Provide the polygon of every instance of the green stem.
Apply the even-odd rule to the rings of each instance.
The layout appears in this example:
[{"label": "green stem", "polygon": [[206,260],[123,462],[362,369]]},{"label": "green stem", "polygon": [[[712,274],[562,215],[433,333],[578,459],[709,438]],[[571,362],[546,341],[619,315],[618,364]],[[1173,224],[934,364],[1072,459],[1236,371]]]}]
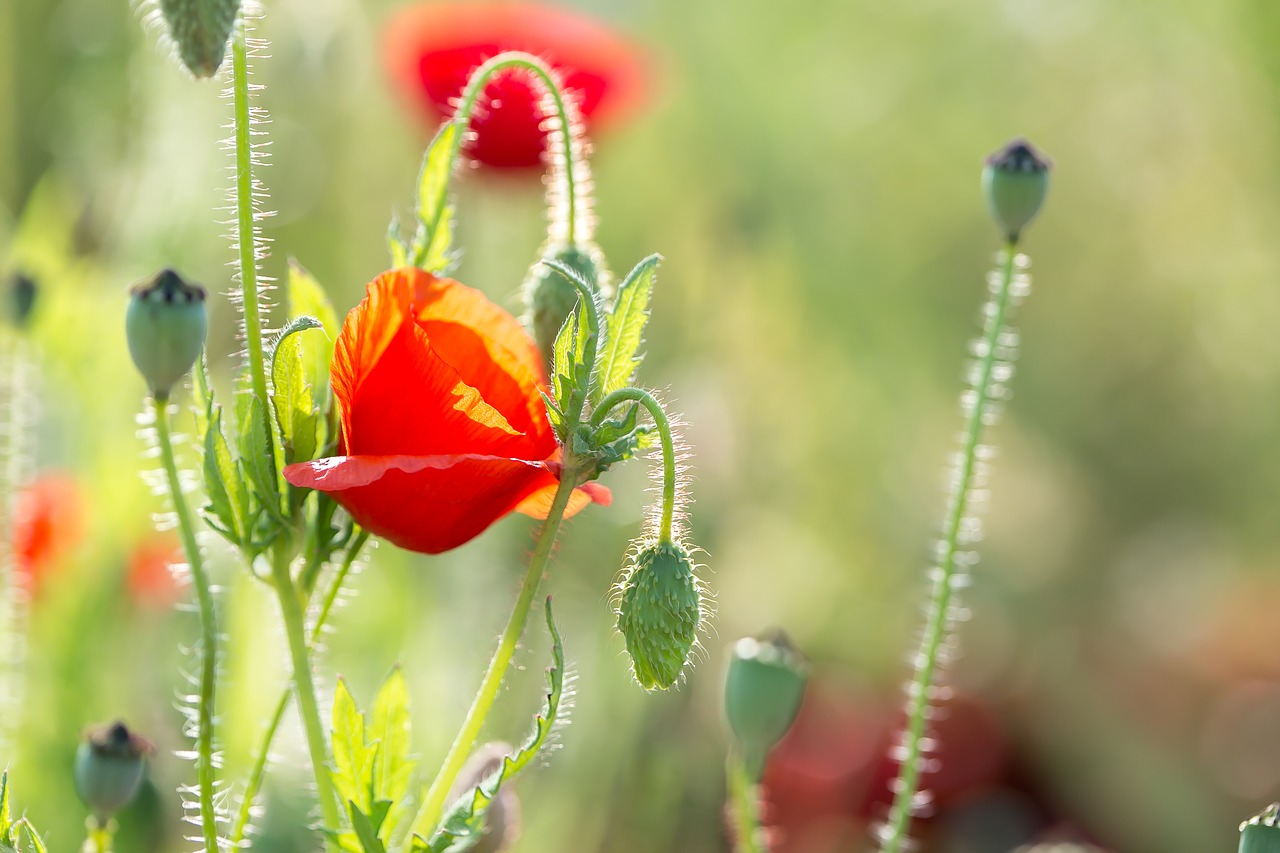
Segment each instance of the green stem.
[{"label": "green stem", "polygon": [[966,418],[962,451],[943,532],[942,551],[935,570],[926,626],[919,653],[915,659],[919,661],[908,695],[908,718],[895,796],[882,839],[881,853],[899,853],[905,844],[919,786],[925,728],[942,646],[947,634],[957,571],[957,555],[961,547],[961,532],[967,517],[971,487],[991,396],[994,368],[999,361],[1000,337],[1010,305],[1016,257],[1015,244],[1011,240],[1004,249],[998,283],[987,310],[977,376],[972,385],[973,397]]},{"label": "green stem", "polygon": [[201,624],[200,673],[197,727],[197,771],[202,831],[206,853],[218,853],[217,818],[213,800],[215,781],[213,758],[213,736],[216,680],[217,630],[215,608],[210,582],[203,561],[189,507],[183,493],[172,445],[169,421],[167,395],[156,395],[154,408],[157,437],[171,500],[177,517],[182,546],[195,589]]},{"label": "green stem", "polygon": [[111,819],[101,820],[91,815],[86,822],[88,833],[84,847],[85,853],[112,853],[115,824]]},{"label": "green stem", "polygon": [[449,750],[438,774],[431,784],[411,826],[411,831],[405,841],[404,851],[410,850],[414,833],[428,838],[441,819],[448,794],[471,751],[494,703],[513,655],[525,628],[538,586],[545,569],[567,505],[576,485],[576,472],[566,465],[550,509],[537,541],[513,610],[476,695],[463,723]]},{"label": "green stem", "polygon": [[[280,695],[273,714],[263,734],[230,836],[232,849],[237,849],[244,839],[250,822],[253,803],[259,792],[265,776],[270,749],[287,708],[292,691],[287,687]],[[369,537],[368,532],[362,531],[356,535],[344,559],[328,588],[324,601],[311,630],[310,645],[314,649],[345,581],[359,554]]]},{"label": "green stem", "polygon": [[734,853],[767,853],[767,846],[764,842],[759,809],[759,786],[750,779],[741,756],[735,750],[730,753],[726,766],[726,777],[729,790],[730,807],[733,831]]},{"label": "green stem", "polygon": [[662,446],[663,467],[662,511],[659,532],[660,544],[671,543],[676,490],[676,460],[671,423],[660,403],[650,394],[639,388],[624,388],[607,395],[596,408],[591,419],[591,426],[599,427],[609,412],[624,402],[633,401],[645,407],[657,426]]},{"label": "green stem", "polygon": [[[341,822],[328,767],[328,754],[311,665],[311,650],[306,638],[301,599],[290,574],[288,554],[277,547],[272,554],[272,577],[280,604],[281,613],[292,664],[294,686],[312,765],[322,815],[326,828],[338,830]],[[329,849],[335,849],[331,841],[326,843]]]}]

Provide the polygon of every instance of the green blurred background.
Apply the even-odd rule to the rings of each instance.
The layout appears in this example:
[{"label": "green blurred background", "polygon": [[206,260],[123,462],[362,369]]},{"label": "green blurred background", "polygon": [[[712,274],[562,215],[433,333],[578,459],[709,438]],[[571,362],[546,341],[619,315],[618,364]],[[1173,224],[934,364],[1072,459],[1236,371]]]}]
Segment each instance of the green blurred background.
[{"label": "green blurred background", "polygon": [[[996,852],[1056,833],[1090,838],[1118,853],[1232,851],[1238,821],[1280,795],[1280,442],[1280,133],[1280,7],[1258,0],[908,2],[603,0],[575,5],[626,32],[650,53],[653,79],[646,111],[596,142],[599,241],[619,272],[654,250],[665,255],[642,377],[683,413],[693,462],[691,538],[704,549],[719,607],[704,659],[679,691],[651,696],[630,684],[607,593],[646,503],[644,462],[609,474],[615,504],[583,513],[566,528],[550,580],[577,681],[577,708],[549,764],[519,784],[526,820],[518,851],[720,852],[724,736],[718,706],[726,644],[777,624],[814,660],[813,694],[774,781],[789,851],[863,850],[883,784],[879,763],[919,624],[924,571],[942,507],[943,463],[954,446],[960,373],[997,241],[977,188],[982,157],[1015,135],[1028,135],[1057,161],[1048,203],[1024,242],[1035,263],[1012,405],[992,437],[999,450],[982,552],[951,680],[966,707],[943,738],[942,773],[956,774],[924,834],[927,850]],[[78,845],[84,817],[70,784],[70,762],[81,727],[122,715],[160,746],[147,796],[122,817],[121,852],[179,849],[177,784],[190,778],[174,704],[194,617],[130,591],[130,567],[154,537],[135,418],[143,398],[121,336],[126,285],[168,264],[220,294],[231,285],[224,212],[230,157],[220,146],[231,109],[218,82],[193,82],[166,58],[125,0],[0,0],[0,274],[23,269],[42,286],[30,347],[38,372],[38,474],[73,479],[79,520],[31,606],[27,690],[15,709],[22,735],[10,765],[18,798],[58,851]],[[296,256],[347,310],[387,262],[383,236],[391,214],[408,215],[425,129],[390,91],[378,59],[378,33],[392,0],[270,0],[259,32],[272,46],[255,70],[271,120],[269,276]],[[434,766],[461,718],[514,594],[533,525],[514,516],[459,551],[434,559],[378,548],[338,617],[321,672],[345,676],[362,702],[396,661],[409,675],[422,765]],[[214,544],[230,641],[223,721],[228,777],[238,780],[285,672],[272,600]],[[539,181],[467,176],[459,182],[461,278],[517,311],[517,288],[542,239]],[[306,851],[304,749],[296,732],[282,739],[258,849]],[[532,631],[489,735],[519,738],[537,704],[548,639]],[[232,306],[216,297],[209,348],[224,379],[235,349]]]}]

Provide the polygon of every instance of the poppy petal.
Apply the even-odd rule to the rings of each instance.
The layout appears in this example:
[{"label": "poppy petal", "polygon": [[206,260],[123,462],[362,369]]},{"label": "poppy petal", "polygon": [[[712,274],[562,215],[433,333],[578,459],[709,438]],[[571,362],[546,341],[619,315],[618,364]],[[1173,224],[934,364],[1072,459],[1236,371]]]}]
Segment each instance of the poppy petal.
[{"label": "poppy petal", "polygon": [[[607,487],[595,482],[590,482],[582,485],[571,495],[564,514],[565,519],[571,517],[587,506],[593,503],[603,506],[609,506],[612,501],[612,493]],[[542,487],[527,497],[516,506],[514,511],[536,519],[545,519],[549,513],[558,486],[554,482]]]}]

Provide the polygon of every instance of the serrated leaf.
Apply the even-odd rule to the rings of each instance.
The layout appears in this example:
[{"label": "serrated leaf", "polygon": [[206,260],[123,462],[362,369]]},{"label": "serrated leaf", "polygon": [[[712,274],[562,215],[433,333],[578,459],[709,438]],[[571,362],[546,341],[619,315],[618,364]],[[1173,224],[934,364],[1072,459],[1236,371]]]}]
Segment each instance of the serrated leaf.
[{"label": "serrated leaf", "polygon": [[378,835],[377,829],[366,814],[356,805],[354,801],[348,800],[348,807],[353,829],[365,853],[386,853],[386,849]]},{"label": "serrated leaf", "polygon": [[605,321],[604,340],[597,363],[597,384],[593,391],[592,402],[597,404],[607,395],[628,386],[642,360],[643,334],[649,318],[652,293],[661,256],[655,254],[641,261],[628,275],[619,288],[615,302]]},{"label": "serrated leaf", "polygon": [[450,264],[451,227],[453,212],[447,196],[453,161],[453,148],[461,126],[451,120],[443,124],[425,151],[418,182],[418,196],[416,210],[418,225],[409,255],[409,264],[434,273],[444,271]]},{"label": "serrated leaf", "polygon": [[193,407],[196,417],[196,435],[202,447],[213,411],[214,397],[209,379],[206,352],[202,349],[193,372]]},{"label": "serrated leaf", "polygon": [[556,337],[553,349],[553,378],[556,403],[561,411],[566,411],[573,393],[577,390],[576,373],[574,368],[575,344],[580,337],[581,315],[579,308],[575,307],[569,314]]},{"label": "serrated leaf", "polygon": [[332,726],[331,743],[334,763],[331,774],[335,788],[344,802],[351,802],[366,812],[372,809],[372,777],[377,748],[366,745],[365,736],[365,721],[348,689],[345,680],[340,678],[336,686],[332,712]]},{"label": "serrated leaf", "polygon": [[314,385],[307,379],[302,341],[308,336],[297,334],[310,329],[323,329],[319,319],[307,316],[296,319],[284,330],[273,351],[272,360],[273,405],[282,443],[285,450],[285,463],[308,461],[316,457],[323,441],[324,418],[315,400]]},{"label": "serrated leaf", "polygon": [[273,455],[267,444],[266,429],[266,416],[261,402],[256,395],[242,393],[237,395],[237,406],[240,466],[250,486],[251,505],[255,502],[276,518],[282,519],[279,503],[277,468],[273,461]]},{"label": "serrated leaf", "polygon": [[532,731],[518,750],[504,759],[499,769],[454,803],[444,817],[439,828],[423,848],[418,847],[418,839],[414,839],[414,850],[424,849],[433,853],[458,853],[473,846],[483,835],[485,814],[502,786],[523,769],[537,756],[544,745],[559,715],[563,697],[564,657],[562,640],[553,620],[551,598],[547,597],[545,606],[546,622],[551,635],[553,664],[547,669],[548,691],[543,708],[535,718]]},{"label": "serrated leaf", "polygon": [[383,683],[373,703],[367,735],[379,745],[375,767],[373,792],[375,803],[384,801],[388,804],[385,823],[381,817],[375,823],[383,840],[389,840],[401,816],[402,807],[410,788],[416,763],[409,756],[411,745],[411,718],[408,693],[402,671],[396,666]]},{"label": "serrated leaf", "polygon": [[0,835],[7,838],[11,829],[10,798],[8,782],[8,771],[6,770],[0,773]]},{"label": "serrated leaf", "polygon": [[315,390],[315,396],[322,409],[327,401],[330,367],[335,342],[340,330],[340,321],[327,295],[317,280],[294,259],[290,259],[286,288],[289,317],[292,321],[302,317],[313,317],[319,321],[324,331],[324,335],[310,335],[300,342],[306,369],[306,377]]},{"label": "serrated leaf", "polygon": [[387,242],[389,253],[391,257],[391,268],[396,269],[407,265],[407,249],[400,237],[400,224],[398,216],[393,215],[388,225]]},{"label": "serrated leaf", "polygon": [[547,412],[549,421],[554,430],[558,433],[564,423],[564,415],[550,395],[540,390],[540,394]]},{"label": "serrated leaf", "polygon": [[222,430],[222,407],[214,405],[205,433],[203,471],[206,493],[209,500],[208,512],[220,521],[224,532],[235,545],[243,545],[247,539],[249,506],[244,484],[231,457],[230,450]]},{"label": "serrated leaf", "polygon": [[24,818],[18,822],[22,827],[24,836],[32,853],[47,853],[47,849],[39,834],[31,824]]}]

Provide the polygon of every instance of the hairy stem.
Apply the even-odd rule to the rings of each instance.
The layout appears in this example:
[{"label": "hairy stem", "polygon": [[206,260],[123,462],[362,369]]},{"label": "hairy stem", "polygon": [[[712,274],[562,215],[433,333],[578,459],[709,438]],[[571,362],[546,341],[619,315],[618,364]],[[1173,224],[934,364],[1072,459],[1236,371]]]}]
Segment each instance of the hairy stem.
[{"label": "hairy stem", "polygon": [[751,780],[741,755],[735,750],[730,753],[726,767],[726,776],[729,793],[729,804],[734,853],[767,853],[768,847],[763,838],[759,805],[759,786]]},{"label": "hairy stem", "polygon": [[972,398],[967,400],[963,442],[944,526],[939,558],[931,576],[933,581],[926,625],[918,654],[916,671],[908,690],[908,718],[900,754],[901,762],[895,786],[895,795],[881,839],[881,853],[900,853],[905,845],[918,794],[926,724],[943,645],[948,632],[958,567],[958,555],[964,544],[962,533],[968,516],[972,485],[992,396],[994,374],[1013,289],[1016,253],[1014,243],[1010,241],[1004,249],[999,274],[985,314],[985,323],[976,374],[972,383]]},{"label": "hairy stem", "polygon": [[635,401],[646,408],[658,428],[662,448],[663,468],[662,509],[659,530],[659,539],[662,544],[671,543],[676,490],[676,462],[671,423],[660,403],[648,392],[634,387],[617,390],[604,398],[591,417],[591,425],[598,428],[609,412],[624,402]]},{"label": "hairy stem", "polygon": [[182,546],[195,589],[201,625],[200,670],[197,728],[197,771],[202,831],[206,853],[218,853],[218,845],[214,790],[213,738],[217,655],[217,631],[215,606],[210,583],[196,537],[191,513],[183,492],[172,445],[167,396],[157,395],[154,406],[157,437],[171,501],[177,517]]}]

